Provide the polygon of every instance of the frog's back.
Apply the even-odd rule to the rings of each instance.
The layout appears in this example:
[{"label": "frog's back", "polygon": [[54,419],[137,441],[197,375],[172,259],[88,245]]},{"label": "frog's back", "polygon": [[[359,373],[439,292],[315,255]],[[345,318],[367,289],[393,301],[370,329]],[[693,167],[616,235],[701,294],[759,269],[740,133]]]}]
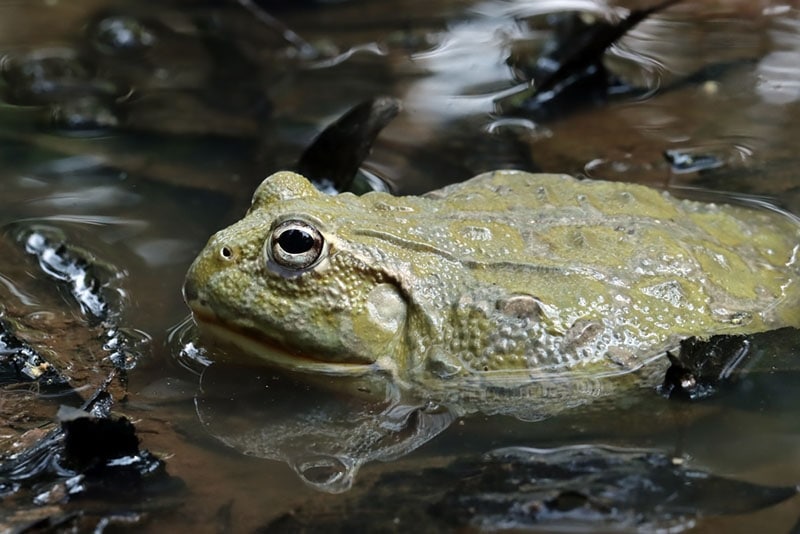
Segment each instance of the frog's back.
[{"label": "frog's back", "polygon": [[785,284],[794,285],[798,272],[795,258],[800,240],[800,226],[796,217],[776,209],[758,208],[678,199],[665,192],[635,184],[574,179],[570,176],[500,171],[478,176],[472,180],[436,191],[428,195],[445,205],[435,215],[449,227],[451,252],[467,262],[515,265],[535,271],[573,271],[590,272],[614,284],[616,274],[620,286],[639,278],[663,276],[689,277],[694,270],[732,295],[751,298],[760,289],[777,290]]},{"label": "frog's back", "polygon": [[[418,251],[436,250],[461,268],[450,271],[438,264],[425,273],[425,260],[416,261],[419,278],[431,277],[442,287],[426,291],[436,299],[450,302],[451,351],[475,370],[542,369],[609,359],[635,366],[649,356],[673,347],[681,338],[726,333],[753,332],[800,323],[797,254],[799,227],[795,217],[777,210],[681,200],[658,190],[633,184],[579,180],[567,176],[498,171],[429,193],[408,211],[425,212],[424,220],[408,216],[402,230]],[[518,317],[505,320],[503,309],[519,309],[536,310],[523,326]]]}]

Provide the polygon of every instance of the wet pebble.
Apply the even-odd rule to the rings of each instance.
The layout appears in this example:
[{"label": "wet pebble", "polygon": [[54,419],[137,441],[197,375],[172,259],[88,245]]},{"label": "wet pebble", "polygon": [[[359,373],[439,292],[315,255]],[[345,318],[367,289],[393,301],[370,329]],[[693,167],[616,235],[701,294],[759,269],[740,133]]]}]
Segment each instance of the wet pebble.
[{"label": "wet pebble", "polygon": [[72,98],[77,95],[113,95],[117,92],[114,84],[109,81],[95,78],[94,69],[78,55],[76,51],[70,48],[51,48],[38,50],[16,56],[6,55],[0,62],[0,74],[5,85],[2,98],[13,105],[40,105]]},{"label": "wet pebble", "polygon": [[81,134],[87,135],[104,133],[119,126],[120,120],[112,105],[94,96],[87,96],[53,104],[49,108],[47,125],[61,131],[62,133]]},{"label": "wet pebble", "polygon": [[150,48],[157,43],[156,30],[145,22],[133,16],[125,15],[115,15],[103,18],[91,25],[88,31],[89,38],[100,52],[111,54],[137,52]]}]

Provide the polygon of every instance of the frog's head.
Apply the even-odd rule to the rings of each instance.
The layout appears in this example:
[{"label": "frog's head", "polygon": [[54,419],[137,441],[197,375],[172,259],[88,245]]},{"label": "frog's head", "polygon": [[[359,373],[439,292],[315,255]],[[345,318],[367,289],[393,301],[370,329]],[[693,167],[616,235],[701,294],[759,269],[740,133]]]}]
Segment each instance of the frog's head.
[{"label": "frog's head", "polygon": [[282,368],[313,374],[356,376],[382,369],[391,372],[402,363],[408,310],[408,301],[396,276],[392,274],[380,254],[354,239],[344,228],[371,224],[359,215],[364,210],[357,197],[347,194],[332,197],[319,193],[303,176],[282,171],[267,178],[256,190],[251,208],[243,219],[212,236],[187,273],[183,294],[201,330]]}]

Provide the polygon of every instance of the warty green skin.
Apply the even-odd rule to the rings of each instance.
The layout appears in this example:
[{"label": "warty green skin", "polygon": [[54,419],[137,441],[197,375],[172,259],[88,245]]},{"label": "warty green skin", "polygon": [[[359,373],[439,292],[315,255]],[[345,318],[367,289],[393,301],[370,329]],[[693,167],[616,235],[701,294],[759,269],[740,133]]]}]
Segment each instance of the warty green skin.
[{"label": "warty green skin", "polygon": [[[384,193],[322,195],[304,178],[288,171],[275,174],[260,184],[246,217],[213,236],[188,271],[184,293],[202,331],[233,344],[246,353],[309,376],[335,377],[329,385],[355,377],[358,390],[377,389],[386,378],[402,390],[420,393],[439,391],[452,400],[462,392],[482,396],[487,388],[569,382],[574,376],[592,379],[631,372],[660,357],[685,337],[754,332],[800,324],[797,253],[800,233],[796,218],[778,210],[680,200],[664,192],[638,185],[575,179],[569,176],[497,171],[420,196],[395,197]],[[298,271],[277,266],[266,251],[275,225],[295,218],[315,227],[324,235],[325,249],[318,263]]]}]

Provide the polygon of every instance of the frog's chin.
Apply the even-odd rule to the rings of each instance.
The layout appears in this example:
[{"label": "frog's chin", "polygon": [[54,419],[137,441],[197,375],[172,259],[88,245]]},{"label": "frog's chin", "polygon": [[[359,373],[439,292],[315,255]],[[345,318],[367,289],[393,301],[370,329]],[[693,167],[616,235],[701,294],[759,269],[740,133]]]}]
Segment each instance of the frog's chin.
[{"label": "frog's chin", "polygon": [[232,345],[250,356],[279,368],[299,373],[328,376],[359,377],[380,372],[381,366],[377,363],[360,363],[323,361],[301,353],[288,351],[267,339],[263,336],[246,329],[224,323],[212,315],[193,310],[193,317],[202,334],[206,335],[225,344]]}]

